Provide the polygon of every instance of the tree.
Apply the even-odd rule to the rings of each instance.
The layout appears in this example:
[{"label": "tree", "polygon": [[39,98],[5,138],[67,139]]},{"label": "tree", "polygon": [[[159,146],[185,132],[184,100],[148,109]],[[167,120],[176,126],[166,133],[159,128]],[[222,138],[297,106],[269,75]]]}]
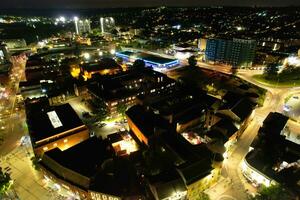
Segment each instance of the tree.
[{"label": "tree", "polygon": [[116,59],[117,64],[122,65],[123,63],[123,58],[119,57]]},{"label": "tree", "polygon": [[196,199],[197,200],[210,200],[210,199],[209,195],[203,192],[201,192]]},{"label": "tree", "polygon": [[190,66],[195,67],[197,65],[197,61],[195,56],[192,56],[188,58],[188,62]]},{"label": "tree", "polygon": [[145,67],[145,62],[143,60],[139,59],[135,60],[135,62],[133,64],[133,68],[140,69]]},{"label": "tree", "polygon": [[290,194],[282,187],[278,184],[274,185],[269,186],[271,187],[262,186],[259,190],[258,194],[255,196],[250,198],[250,200],[286,200],[292,200],[292,198]]},{"label": "tree", "polygon": [[264,71],[264,75],[271,77],[272,76],[276,76],[278,75],[279,67],[278,69],[278,64],[274,63],[268,65],[267,66]]},{"label": "tree", "polygon": [[39,162],[38,158],[34,156],[32,158],[31,156],[32,166],[33,166],[35,170],[39,170],[40,169]]},{"label": "tree", "polygon": [[7,173],[3,172],[1,168],[0,169],[0,196],[6,193],[10,188],[13,182],[11,179],[10,175]]},{"label": "tree", "polygon": [[122,115],[123,119],[124,118],[126,110],[127,110],[127,105],[123,103],[119,103],[117,106],[117,112]]},{"label": "tree", "polygon": [[94,120],[95,119],[97,121],[102,121],[106,119],[108,115],[109,114],[107,105],[105,103],[102,99],[98,98],[94,98],[89,101],[89,102],[94,109],[93,113],[95,116]]}]

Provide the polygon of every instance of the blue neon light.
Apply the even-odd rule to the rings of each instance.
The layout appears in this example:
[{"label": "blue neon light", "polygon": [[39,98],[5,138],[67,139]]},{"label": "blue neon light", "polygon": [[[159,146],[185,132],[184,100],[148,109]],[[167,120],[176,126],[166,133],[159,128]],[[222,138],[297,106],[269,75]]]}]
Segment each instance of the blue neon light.
[{"label": "blue neon light", "polygon": [[[159,63],[151,61],[144,59],[138,58],[142,60],[147,64],[151,64],[159,66],[166,66],[179,64],[179,60],[176,59],[176,60],[168,62],[169,63]],[[129,59],[130,57],[130,56],[125,54],[119,53],[117,51],[116,55],[126,59]]]}]

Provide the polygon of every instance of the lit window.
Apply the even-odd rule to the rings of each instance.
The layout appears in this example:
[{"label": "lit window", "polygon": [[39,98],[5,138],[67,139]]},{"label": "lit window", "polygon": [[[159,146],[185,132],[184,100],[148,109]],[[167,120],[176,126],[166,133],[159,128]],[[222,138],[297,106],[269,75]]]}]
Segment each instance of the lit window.
[{"label": "lit window", "polygon": [[56,147],[57,145],[57,143],[54,143],[53,146]]},{"label": "lit window", "polygon": [[46,151],[48,150],[48,147],[44,147],[43,150]]},{"label": "lit window", "polygon": [[68,141],[68,139],[66,139],[65,138],[64,143],[67,143]]}]

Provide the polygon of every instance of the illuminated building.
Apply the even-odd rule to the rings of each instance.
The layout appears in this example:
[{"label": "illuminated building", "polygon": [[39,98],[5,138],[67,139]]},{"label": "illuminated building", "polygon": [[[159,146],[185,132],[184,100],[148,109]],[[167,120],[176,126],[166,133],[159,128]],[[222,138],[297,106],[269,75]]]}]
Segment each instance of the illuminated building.
[{"label": "illuminated building", "polygon": [[[165,155],[166,162],[170,162],[181,178],[185,187],[180,187],[180,190],[176,184],[181,184],[174,174],[171,178],[168,175],[173,168],[164,169],[162,165],[159,170],[159,174],[146,177],[149,183],[149,186],[156,199],[186,199],[195,199],[203,191],[210,187],[219,178],[220,170],[213,167],[212,161],[217,153],[207,147],[207,141],[203,138],[199,139],[195,133],[192,139],[186,135],[177,133],[174,127],[165,119],[161,117],[161,115],[139,105],[128,108],[126,113],[128,124],[132,134],[136,141],[149,149],[155,148],[159,149],[159,155]],[[154,147],[153,144],[160,145]],[[160,191],[169,191],[160,193]],[[177,190],[178,196],[175,195]]]},{"label": "illuminated building", "polygon": [[117,114],[117,107],[120,103],[129,106],[133,105],[136,101],[136,97],[140,95],[145,95],[162,93],[163,91],[167,91],[172,89],[175,85],[175,81],[169,78],[165,75],[161,73],[149,69],[143,68],[145,69],[137,69],[131,70],[113,75],[109,77],[100,79],[99,83],[95,84],[89,84],[88,88],[91,95],[96,98],[100,98],[104,100],[111,114],[113,115]]},{"label": "illuminated building", "polygon": [[147,66],[152,67],[154,70],[161,71],[171,68],[178,65],[179,63],[180,62],[176,59],[173,59],[167,58],[152,54],[142,52],[124,51],[122,52],[117,52],[115,56],[120,57],[128,61],[133,62],[138,59],[140,59],[144,61],[146,65]]},{"label": "illuminated building", "polygon": [[185,200],[187,197],[187,189],[184,183],[179,174],[176,170],[170,170],[167,172],[165,172],[159,175],[150,177],[147,181],[149,186],[149,188],[153,195],[155,200]]},{"label": "illuminated building", "polygon": [[[85,80],[91,79],[95,74],[106,75],[111,75],[116,74],[122,71],[123,71],[122,67],[116,63],[113,59],[108,58],[104,58],[99,61],[95,62],[82,63],[79,67],[81,71],[82,76],[84,79]],[[89,60],[91,59],[91,55],[87,53],[83,55],[85,59]],[[73,75],[76,75],[76,67],[73,66],[73,68],[71,68],[71,73],[73,73]]]},{"label": "illuminated building", "polygon": [[110,141],[108,140],[102,140],[95,137],[92,137],[62,152],[58,147],[45,153],[42,158],[41,165],[42,171],[47,177],[52,179],[56,184],[66,188],[73,193],[78,195],[80,199],[97,200],[109,200],[136,199],[143,198],[142,190],[135,173],[129,174],[128,168],[133,164],[128,160],[131,157],[123,158],[114,158],[115,152]]},{"label": "illuminated building", "polygon": [[63,151],[89,138],[89,132],[87,128],[79,118],[76,113],[73,109],[69,104],[65,104],[58,106],[49,106],[48,99],[31,99],[33,100],[27,101],[26,108],[27,123],[29,128],[29,134],[31,138],[33,148],[36,156],[42,156],[46,152],[52,149],[58,148]]},{"label": "illuminated building", "polygon": [[27,47],[26,41],[23,39],[4,39],[2,40],[4,44],[6,44],[8,49],[12,49],[25,48]]},{"label": "illuminated building", "polygon": [[204,52],[206,49],[207,43],[207,39],[203,38],[202,38],[198,40],[198,48],[201,49],[199,50]]},{"label": "illuminated building", "polygon": [[42,83],[41,85],[40,81],[27,81],[25,82],[20,82],[19,86],[19,90],[23,98],[23,99],[32,98],[38,98],[46,96],[46,92],[45,94],[42,89]]},{"label": "illuminated building", "polygon": [[299,161],[300,157],[300,145],[289,140],[286,136],[288,118],[282,114],[271,112],[264,121],[262,126],[259,130],[258,136],[253,141],[249,152],[244,159],[241,166],[241,169],[245,177],[250,181],[257,186],[264,185],[268,187],[273,184],[280,183],[283,187],[296,196],[298,195],[300,191],[299,187],[300,175],[299,167],[300,167]]},{"label": "illuminated building", "polygon": [[116,133],[108,135],[107,137],[111,144],[117,156],[127,156],[139,150],[139,148],[137,144],[131,136],[126,131],[124,132]]},{"label": "illuminated building", "polygon": [[115,21],[113,17],[100,17],[100,28],[102,33],[105,33],[109,32],[115,28]]},{"label": "illuminated building", "polygon": [[220,63],[223,63],[231,65],[234,67],[251,67],[254,59],[256,46],[256,42],[253,40],[238,39],[234,38],[233,40],[217,39],[208,39],[207,41],[205,53],[206,59],[208,61]]},{"label": "illuminated building", "polygon": [[137,99],[137,103],[152,110],[154,113],[158,114],[163,118],[176,127],[176,132],[181,132],[188,128],[204,122],[206,117],[207,104],[211,101],[214,99],[200,92],[196,93],[190,91],[186,88],[177,88],[172,90],[171,90],[166,93],[158,94],[155,93],[151,95],[140,95]]},{"label": "illuminated building", "polygon": [[74,21],[76,34],[81,35],[84,33],[88,33],[91,32],[91,21],[87,19],[82,19],[74,18]]}]

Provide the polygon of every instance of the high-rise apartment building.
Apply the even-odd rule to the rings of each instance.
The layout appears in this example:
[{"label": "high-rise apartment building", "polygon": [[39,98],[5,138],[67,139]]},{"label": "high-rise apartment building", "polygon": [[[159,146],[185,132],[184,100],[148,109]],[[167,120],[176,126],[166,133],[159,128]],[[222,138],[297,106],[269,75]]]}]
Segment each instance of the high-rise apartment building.
[{"label": "high-rise apartment building", "polygon": [[101,32],[103,33],[108,32],[115,28],[115,22],[114,18],[110,17],[101,17],[100,20],[100,24]]},{"label": "high-rise apartment building", "polygon": [[208,39],[207,41],[206,48],[205,52],[206,60],[209,61],[228,64],[233,66],[236,67],[248,67],[252,66],[252,62],[254,58],[255,54],[256,42],[255,40],[235,39],[231,40],[219,39]]},{"label": "high-rise apartment building", "polygon": [[76,34],[80,35],[84,33],[88,33],[91,32],[91,21],[87,19],[83,20],[77,19],[79,18],[74,18],[74,19]]}]

